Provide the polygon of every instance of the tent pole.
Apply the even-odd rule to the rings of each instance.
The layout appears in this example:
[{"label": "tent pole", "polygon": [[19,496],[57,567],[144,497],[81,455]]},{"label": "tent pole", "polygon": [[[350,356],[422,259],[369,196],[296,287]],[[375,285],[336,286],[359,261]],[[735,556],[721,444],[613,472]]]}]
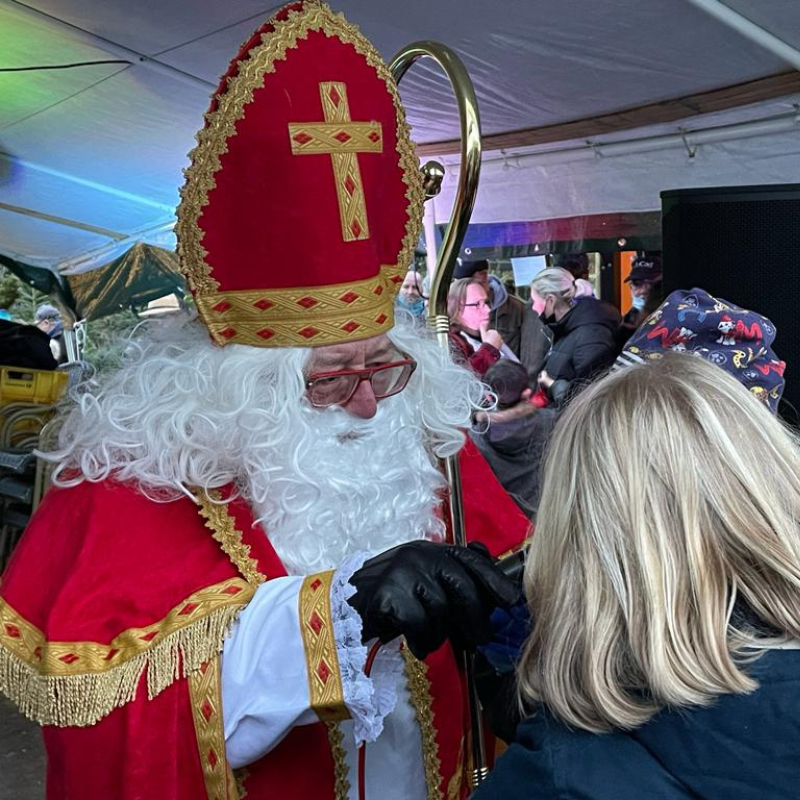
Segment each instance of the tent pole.
[{"label": "tent pole", "polygon": [[438,255],[436,238],[434,201],[432,200],[425,204],[423,221],[426,249],[427,276],[431,282],[436,271],[437,259]]},{"label": "tent pole", "polygon": [[792,65],[795,69],[800,70],[800,51],[778,37],[718,0],[689,0],[693,5],[709,14],[730,28],[736,31],[752,42],[760,46]]}]

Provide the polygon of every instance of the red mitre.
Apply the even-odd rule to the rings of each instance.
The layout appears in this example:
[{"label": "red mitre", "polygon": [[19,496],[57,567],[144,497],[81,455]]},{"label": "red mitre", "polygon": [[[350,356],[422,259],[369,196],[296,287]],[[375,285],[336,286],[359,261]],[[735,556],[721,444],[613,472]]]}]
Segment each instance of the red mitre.
[{"label": "red mitre", "polygon": [[213,98],[189,166],[178,212],[178,253],[200,316],[215,342],[266,346],[313,346],[341,343],[375,336],[393,327],[393,301],[413,257],[420,230],[423,196],[419,168],[395,82],[378,53],[359,31],[322,3],[302,0],[285,7],[243,44]]}]

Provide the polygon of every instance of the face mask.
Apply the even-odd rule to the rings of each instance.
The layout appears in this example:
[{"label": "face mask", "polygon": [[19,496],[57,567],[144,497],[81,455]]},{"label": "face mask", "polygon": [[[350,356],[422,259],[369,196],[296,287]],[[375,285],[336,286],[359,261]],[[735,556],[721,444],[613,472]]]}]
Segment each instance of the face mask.
[{"label": "face mask", "polygon": [[397,305],[406,310],[416,317],[420,317],[424,315],[425,311],[425,303],[423,299],[419,297],[410,302],[401,295],[397,296]]},{"label": "face mask", "polygon": [[645,297],[632,297],[632,306],[635,310],[640,311],[644,309],[645,303]]}]

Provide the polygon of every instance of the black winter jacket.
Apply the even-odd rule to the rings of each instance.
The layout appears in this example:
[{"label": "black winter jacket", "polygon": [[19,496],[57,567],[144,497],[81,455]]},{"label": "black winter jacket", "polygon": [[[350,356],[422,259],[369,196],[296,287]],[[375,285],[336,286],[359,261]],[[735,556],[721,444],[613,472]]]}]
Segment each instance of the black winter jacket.
[{"label": "black winter jacket", "polygon": [[562,401],[565,395],[576,388],[575,383],[587,380],[599,371],[611,365],[619,353],[615,337],[621,322],[620,313],[609,303],[588,297],[579,301],[560,321],[548,323],[553,339],[552,347],[545,361],[544,368],[557,383],[551,391],[551,399],[558,403]]},{"label": "black winter jacket", "polygon": [[543,711],[519,725],[516,741],[501,758],[488,779],[473,796],[472,800],[678,800],[788,800],[800,797],[800,650],[770,650],[748,670],[761,684],[751,695],[724,695],[709,707],[662,712],[636,731],[597,734],[569,729]]}]

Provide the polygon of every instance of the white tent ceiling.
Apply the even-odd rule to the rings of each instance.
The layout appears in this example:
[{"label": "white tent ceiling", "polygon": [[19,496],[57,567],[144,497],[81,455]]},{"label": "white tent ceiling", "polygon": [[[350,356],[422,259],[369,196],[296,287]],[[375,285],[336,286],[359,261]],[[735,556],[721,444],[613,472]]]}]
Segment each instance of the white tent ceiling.
[{"label": "white tent ceiling", "polygon": [[[499,146],[504,140],[491,137],[514,131],[534,132],[506,141],[506,154],[488,150],[476,221],[534,220],[576,214],[658,209],[661,188],[738,183],[800,182],[800,125],[794,124],[800,101],[800,67],[800,0],[521,0],[333,0],[333,6],[358,25],[387,59],[408,42],[425,38],[445,42],[462,56],[475,82],[488,146]],[[52,70],[0,71],[0,252],[30,263],[67,270],[84,269],[139,240],[172,246],[171,224],[184,168],[211,91],[243,39],[278,6],[254,0],[25,0],[0,0],[0,70],[110,60],[125,62]],[[400,86],[417,142],[430,144],[456,138],[457,126],[449,87],[433,66],[424,62],[412,68]],[[729,136],[668,137],[678,131],[711,128],[731,124]],[[447,219],[452,177],[435,209],[437,221]],[[758,129],[741,127],[742,121],[776,119]],[[709,4],[732,18],[728,22],[698,7]],[[716,91],[741,85],[721,101]],[[604,151],[602,142],[628,141]],[[583,120],[588,126],[572,128],[563,124]],[[595,148],[586,150],[587,129]],[[744,19],[744,31],[729,26]],[[629,144],[645,137],[651,144]]]}]

